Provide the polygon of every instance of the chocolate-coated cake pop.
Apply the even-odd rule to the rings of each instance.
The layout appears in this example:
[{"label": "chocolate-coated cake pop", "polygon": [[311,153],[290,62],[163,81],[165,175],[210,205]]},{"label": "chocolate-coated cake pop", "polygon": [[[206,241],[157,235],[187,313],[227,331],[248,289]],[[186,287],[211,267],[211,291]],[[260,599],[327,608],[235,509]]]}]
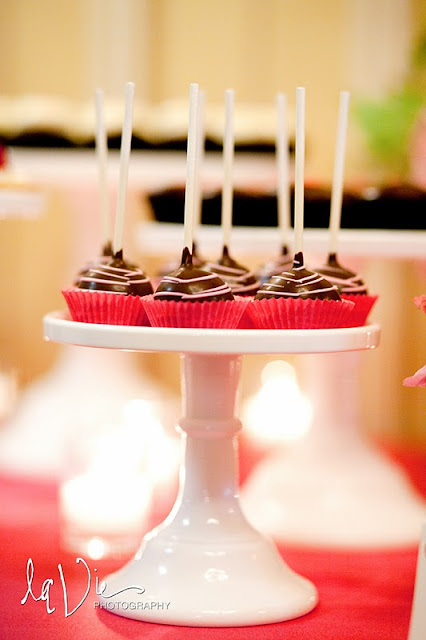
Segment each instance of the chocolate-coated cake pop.
[{"label": "chocolate-coated cake pop", "polygon": [[204,269],[216,274],[230,286],[231,290],[234,295],[255,295],[260,285],[260,282],[252,271],[233,260],[229,255],[228,247],[224,245],[222,256],[217,262],[209,262],[204,265]]},{"label": "chocolate-coated cake pop", "polygon": [[329,253],[327,264],[316,270],[317,272],[326,277],[328,281],[336,286],[340,294],[351,295],[366,295],[368,292],[365,284],[360,275],[353,272],[341,266],[337,259],[336,253]]},{"label": "chocolate-coated cake pop", "polygon": [[81,275],[76,284],[77,288],[95,291],[101,291],[127,295],[140,296],[148,295],[153,293],[151,282],[141,269],[123,260],[123,252],[119,251],[105,264],[93,265],[89,270]]},{"label": "chocolate-coated cake pop", "polygon": [[182,259],[180,267],[175,271],[163,278],[154,295],[154,299],[188,302],[199,302],[229,300],[233,300],[233,296],[231,291],[231,287],[222,280],[219,276],[214,273],[196,268],[192,263],[192,256],[188,248],[185,247],[182,254]]},{"label": "chocolate-coated cake pop", "polygon": [[279,276],[274,276],[260,288],[255,297],[256,299],[273,298],[289,298],[341,300],[338,292],[337,287],[317,273],[307,270],[304,266],[303,252],[299,252],[295,255],[292,269],[282,272]]}]

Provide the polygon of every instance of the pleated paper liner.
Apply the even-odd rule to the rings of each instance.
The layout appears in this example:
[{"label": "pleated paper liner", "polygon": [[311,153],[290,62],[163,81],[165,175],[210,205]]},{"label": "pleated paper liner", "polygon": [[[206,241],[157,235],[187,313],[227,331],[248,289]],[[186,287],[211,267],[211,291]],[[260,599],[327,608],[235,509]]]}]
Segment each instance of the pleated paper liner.
[{"label": "pleated paper liner", "polygon": [[256,329],[314,329],[347,327],[349,319],[354,307],[354,303],[346,300],[337,301],[331,300],[292,298],[267,298],[259,300],[253,300],[247,307],[246,312],[250,317]]},{"label": "pleated paper liner", "polygon": [[253,322],[247,311],[245,311],[237,327],[239,329],[256,329],[256,327]]},{"label": "pleated paper liner", "polygon": [[[247,311],[247,310],[248,304],[241,318],[237,327],[239,329],[254,329],[256,328],[250,316]],[[245,296],[245,298],[249,301],[249,305],[254,299],[254,296]]]},{"label": "pleated paper liner", "polygon": [[360,295],[342,294],[343,299],[354,303],[354,308],[348,319],[348,322],[346,326],[350,327],[363,326],[366,322],[369,314],[378,297],[377,295]]},{"label": "pleated paper liner", "polygon": [[72,320],[79,322],[118,325],[149,326],[149,322],[141,302],[142,298],[138,296],[124,295],[105,292],[85,290],[75,288],[63,289],[62,293],[67,303]]},{"label": "pleated paper liner", "polygon": [[241,296],[236,296],[234,300],[210,301],[199,302],[163,300],[156,299],[152,296],[145,296],[142,300],[151,325],[157,327],[192,328],[209,328],[236,329],[250,300]]}]

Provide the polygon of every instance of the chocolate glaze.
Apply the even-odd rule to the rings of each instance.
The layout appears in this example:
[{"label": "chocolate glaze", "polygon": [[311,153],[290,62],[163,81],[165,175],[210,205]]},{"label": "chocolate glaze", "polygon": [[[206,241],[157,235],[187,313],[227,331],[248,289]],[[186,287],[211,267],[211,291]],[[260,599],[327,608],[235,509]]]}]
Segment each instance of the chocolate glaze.
[{"label": "chocolate glaze", "polygon": [[108,259],[106,263],[101,263],[95,264],[85,272],[81,274],[77,281],[76,286],[79,288],[94,291],[104,291],[124,295],[145,296],[153,293],[152,286],[147,276],[137,267],[123,260],[123,252],[119,251],[113,256]]},{"label": "chocolate glaze", "polygon": [[292,268],[293,264],[293,261],[289,253],[286,245],[283,245],[281,253],[278,257],[274,259],[269,261],[260,267],[258,272],[258,276],[261,283],[262,284],[266,283],[272,276],[277,275]]},{"label": "chocolate glaze", "polygon": [[256,295],[256,299],[270,298],[288,298],[319,299],[340,300],[340,296],[336,287],[329,282],[319,274],[305,269],[304,264],[303,253],[299,252],[295,255],[292,269],[282,272],[279,276],[274,276],[260,288]]},{"label": "chocolate glaze", "polygon": [[260,285],[260,282],[253,272],[238,263],[229,256],[228,246],[224,246],[222,256],[217,262],[207,262],[203,267],[208,271],[217,275],[229,285],[234,295],[255,295]]},{"label": "chocolate glaze", "polygon": [[230,287],[220,278],[216,274],[194,267],[192,263],[192,256],[188,248],[185,247],[182,254],[182,259],[180,267],[175,271],[163,278],[154,295],[154,299],[196,302],[227,300],[232,300],[233,296]]},{"label": "chocolate glaze", "polygon": [[330,282],[336,286],[340,294],[363,295],[367,295],[367,288],[364,282],[359,275],[341,266],[338,261],[336,253],[329,253],[327,264],[318,269],[318,273],[324,275]]}]

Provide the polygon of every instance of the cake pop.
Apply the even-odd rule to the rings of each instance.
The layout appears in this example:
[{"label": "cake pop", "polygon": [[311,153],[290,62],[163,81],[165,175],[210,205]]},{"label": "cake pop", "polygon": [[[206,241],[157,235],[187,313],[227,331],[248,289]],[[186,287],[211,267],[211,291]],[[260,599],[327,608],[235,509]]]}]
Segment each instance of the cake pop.
[{"label": "cake pop", "polygon": [[290,190],[289,167],[289,150],[287,120],[287,105],[286,96],[279,92],[276,97],[277,119],[276,148],[277,174],[277,201],[278,223],[281,236],[281,254],[260,267],[258,271],[258,275],[261,283],[265,283],[270,278],[292,268],[292,257],[289,251],[288,245],[290,222]]},{"label": "cake pop", "polygon": [[303,254],[301,251],[295,255],[292,269],[281,273],[280,275],[274,276],[260,288],[255,297],[259,300],[266,298],[295,298],[308,299],[337,300],[341,299],[336,286],[320,275],[305,268]]},{"label": "cake pop", "polygon": [[309,329],[339,327],[346,325],[347,317],[353,307],[353,303],[341,300],[337,288],[317,273],[307,270],[304,265],[303,248],[303,238],[304,210],[303,206],[304,186],[304,150],[305,90],[299,87],[296,92],[296,143],[295,166],[295,233],[294,243],[295,255],[292,269],[272,278],[260,288],[253,301],[247,308],[248,314],[256,328],[295,329]]},{"label": "cake pop", "polygon": [[231,287],[215,274],[200,269],[194,266],[192,262],[192,256],[187,247],[185,247],[182,254],[181,266],[175,271],[163,278],[154,295],[154,298],[160,300],[175,300],[194,302],[199,302],[207,300],[213,301],[226,300],[232,300],[233,296],[231,291]]},{"label": "cake pop", "polygon": [[344,267],[338,262],[336,253],[333,252],[328,254],[327,263],[316,271],[326,277],[330,282],[336,286],[340,294],[353,295],[365,295],[368,293],[366,285],[360,275]]},{"label": "cake pop", "polygon": [[105,263],[95,263],[78,277],[75,287],[62,291],[73,319],[77,321],[107,324],[128,324],[135,325],[142,324],[145,315],[140,297],[153,293],[152,285],[144,273],[137,267],[126,262],[123,257],[123,234],[129,158],[131,145],[134,84],[129,82],[126,86],[126,95],[121,147],[119,183],[112,253]]},{"label": "cake pop", "polygon": [[207,262],[204,266],[205,269],[216,274],[226,282],[230,287],[234,295],[239,295],[243,296],[250,295],[254,295],[258,290],[260,283],[253,271],[251,271],[234,260],[229,255],[228,247],[224,244],[221,258],[216,262]]},{"label": "cake pop", "polygon": [[223,242],[222,257],[217,261],[210,261],[205,264],[203,268],[216,274],[229,284],[234,295],[248,296],[254,295],[259,287],[260,283],[254,273],[233,259],[229,254],[230,239],[232,224],[232,203],[233,191],[232,182],[234,147],[233,113],[234,109],[234,92],[231,88],[225,91],[225,126],[223,150],[224,164],[224,176],[222,194],[222,224]]},{"label": "cake pop", "polygon": [[[197,117],[196,148],[196,169],[194,177],[194,235],[195,237],[201,223],[202,213],[202,205],[203,199],[201,185],[201,173],[204,157],[205,138],[204,125],[204,118],[205,96],[204,91],[199,90],[198,100]],[[162,265],[158,274],[161,278],[179,269],[183,263],[175,260]],[[192,267],[197,268],[201,268],[205,262],[198,254],[198,243],[193,239],[191,253]],[[180,203],[184,208],[185,198],[185,189],[180,189],[170,190],[178,193]]]},{"label": "cake pop", "polygon": [[348,91],[341,91],[340,96],[333,179],[331,197],[329,232],[329,244],[327,262],[316,270],[337,287],[342,298],[354,302],[355,306],[350,319],[350,327],[364,324],[373,305],[378,297],[368,294],[367,286],[360,275],[342,266],[337,258],[338,234],[340,229],[344,178],[344,164],[348,119],[350,95]]},{"label": "cake pop", "polygon": [[113,293],[138,296],[144,296],[153,293],[153,289],[149,278],[145,275],[141,269],[123,260],[123,251],[120,250],[106,262],[95,264],[91,267],[78,278],[76,285],[78,288],[93,291],[105,291]]},{"label": "cake pop", "polygon": [[197,134],[197,114],[199,90],[198,83],[190,85],[190,101],[188,135],[187,166],[184,217],[184,245],[181,264],[179,268],[162,279],[154,295],[143,298],[143,304],[152,326],[192,328],[236,328],[245,310],[246,302],[242,297],[234,298],[230,286],[213,273],[193,267],[192,254],[195,205],[194,201],[197,166],[196,138]]}]

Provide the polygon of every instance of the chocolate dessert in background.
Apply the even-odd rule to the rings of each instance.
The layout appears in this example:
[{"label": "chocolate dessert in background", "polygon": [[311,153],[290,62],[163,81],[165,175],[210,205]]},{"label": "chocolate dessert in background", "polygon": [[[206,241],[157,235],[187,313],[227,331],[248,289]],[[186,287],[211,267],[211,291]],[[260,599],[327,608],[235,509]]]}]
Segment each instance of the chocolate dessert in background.
[{"label": "chocolate dessert in background", "polygon": [[[16,147],[68,149],[77,149],[94,148],[95,142],[93,138],[77,142],[60,132],[47,131],[42,129],[31,128],[13,135],[2,133],[1,138],[6,145]],[[154,141],[136,134],[132,138],[132,148],[136,150],[181,151],[186,152],[187,139],[180,137]],[[239,152],[254,153],[274,153],[274,142],[252,140],[254,141],[236,142],[235,150]],[[222,148],[221,142],[207,137],[205,145],[206,151],[220,152]],[[108,149],[120,149],[120,135],[108,135]]]},{"label": "chocolate dessert in background", "polygon": [[[346,191],[343,198],[341,228],[346,229],[369,229],[426,230],[426,191],[414,185],[402,183],[398,185],[373,186],[362,189]],[[277,227],[277,204],[275,192],[263,193],[252,191],[245,191],[236,189],[234,193],[233,210],[233,226]],[[184,190],[181,186],[176,186],[147,195],[155,218],[158,222],[183,223]],[[328,228],[330,207],[330,187],[305,186],[305,226],[309,228]],[[202,207],[202,224],[211,225],[220,225],[221,217],[221,192],[205,195]],[[294,193],[292,188],[292,211]]]}]

